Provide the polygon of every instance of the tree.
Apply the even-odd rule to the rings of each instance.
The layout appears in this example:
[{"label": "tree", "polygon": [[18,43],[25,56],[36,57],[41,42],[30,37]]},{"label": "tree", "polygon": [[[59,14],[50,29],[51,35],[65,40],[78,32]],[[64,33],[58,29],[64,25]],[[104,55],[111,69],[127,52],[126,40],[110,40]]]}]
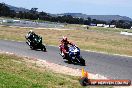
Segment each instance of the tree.
[{"label": "tree", "polygon": [[30,15],[29,19],[34,20],[38,19],[39,15],[38,17],[38,13],[37,9],[39,8],[30,8],[32,9],[28,12],[31,12],[27,14]]},{"label": "tree", "polygon": [[116,25],[116,20],[113,20],[109,23],[112,25]]},{"label": "tree", "polygon": [[39,8],[31,8],[30,12],[34,14],[38,13],[37,12],[37,9]]},{"label": "tree", "polygon": [[22,11],[18,12],[14,12],[16,11],[10,9],[5,3],[0,3],[0,16],[13,17],[11,18],[15,17],[23,19],[27,19],[36,20],[38,19],[43,20],[55,22],[67,23],[72,24],[83,24],[88,25],[92,23],[97,24],[107,24],[105,23],[110,24],[116,25],[117,28],[130,28],[132,25],[132,21],[118,20],[120,21],[116,20],[108,21],[107,22],[102,20],[92,19],[89,17],[87,19],[72,17],[71,15],[67,15],[55,17],[50,16],[50,15],[45,12],[41,11],[43,12],[38,12],[38,10],[37,12],[38,8],[30,8],[32,9],[26,12]]},{"label": "tree", "polygon": [[9,16],[10,12],[11,14],[10,8],[5,5],[5,3],[0,3],[0,16]]}]

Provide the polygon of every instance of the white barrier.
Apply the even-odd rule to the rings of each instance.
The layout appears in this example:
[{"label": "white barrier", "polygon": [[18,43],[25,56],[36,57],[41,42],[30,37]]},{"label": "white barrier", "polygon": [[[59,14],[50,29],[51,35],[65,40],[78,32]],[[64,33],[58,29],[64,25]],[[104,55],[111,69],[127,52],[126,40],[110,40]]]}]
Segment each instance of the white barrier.
[{"label": "white barrier", "polygon": [[121,31],[120,34],[125,35],[132,35],[132,33],[124,32]]}]

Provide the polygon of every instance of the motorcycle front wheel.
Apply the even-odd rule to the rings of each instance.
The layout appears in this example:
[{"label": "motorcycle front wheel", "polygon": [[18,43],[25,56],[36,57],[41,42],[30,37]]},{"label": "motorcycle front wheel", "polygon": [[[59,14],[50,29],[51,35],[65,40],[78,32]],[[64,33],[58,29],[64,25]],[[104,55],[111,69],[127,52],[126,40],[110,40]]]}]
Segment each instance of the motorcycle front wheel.
[{"label": "motorcycle front wheel", "polygon": [[42,45],[42,46],[41,50],[45,52],[47,51],[45,45]]},{"label": "motorcycle front wheel", "polygon": [[79,59],[81,65],[84,66],[85,66],[85,61],[81,56]]}]

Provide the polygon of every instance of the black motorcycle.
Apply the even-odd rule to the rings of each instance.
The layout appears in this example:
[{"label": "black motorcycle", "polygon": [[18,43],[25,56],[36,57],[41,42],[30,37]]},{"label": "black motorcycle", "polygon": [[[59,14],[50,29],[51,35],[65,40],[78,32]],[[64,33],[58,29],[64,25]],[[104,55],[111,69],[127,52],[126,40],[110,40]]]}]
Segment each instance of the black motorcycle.
[{"label": "black motorcycle", "polygon": [[26,38],[26,35],[25,37],[27,41],[25,42],[29,45],[32,50],[35,50],[40,49],[45,52],[46,52],[46,48],[44,44],[42,44],[42,37],[38,36],[33,36],[32,42],[30,39]]}]

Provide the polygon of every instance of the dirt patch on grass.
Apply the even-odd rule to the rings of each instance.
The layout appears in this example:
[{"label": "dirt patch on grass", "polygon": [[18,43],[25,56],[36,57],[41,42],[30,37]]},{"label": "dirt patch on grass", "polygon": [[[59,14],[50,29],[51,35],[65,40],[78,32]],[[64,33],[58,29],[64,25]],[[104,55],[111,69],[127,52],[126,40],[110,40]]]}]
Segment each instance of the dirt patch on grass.
[{"label": "dirt patch on grass", "polygon": [[[56,64],[47,62],[48,61],[38,59],[34,60],[30,59],[24,59],[25,61],[34,63],[35,65],[40,67],[44,67],[48,69],[57,73],[60,73],[68,75],[76,76],[80,76],[81,78],[82,74],[81,69],[75,69],[68,67]],[[95,74],[89,73],[89,77],[92,79],[107,79],[107,78],[98,74]]]},{"label": "dirt patch on grass", "polygon": [[[81,77],[82,75],[82,70],[80,69],[76,69],[60,65],[48,62],[48,61],[35,58],[25,57],[21,57],[21,61],[12,59],[14,60],[11,61],[18,63],[22,63],[20,62],[22,61],[28,63],[26,64],[27,66],[32,68],[33,66],[37,67],[37,70],[42,71],[47,70],[45,69],[52,71],[56,73],[59,73],[67,75],[76,76]],[[106,79],[108,78],[101,75],[97,74],[93,74],[88,72],[89,78],[92,79]],[[1,54],[7,53],[5,54],[12,55],[18,57],[18,56],[12,53],[6,52],[4,52],[0,51]]]}]

